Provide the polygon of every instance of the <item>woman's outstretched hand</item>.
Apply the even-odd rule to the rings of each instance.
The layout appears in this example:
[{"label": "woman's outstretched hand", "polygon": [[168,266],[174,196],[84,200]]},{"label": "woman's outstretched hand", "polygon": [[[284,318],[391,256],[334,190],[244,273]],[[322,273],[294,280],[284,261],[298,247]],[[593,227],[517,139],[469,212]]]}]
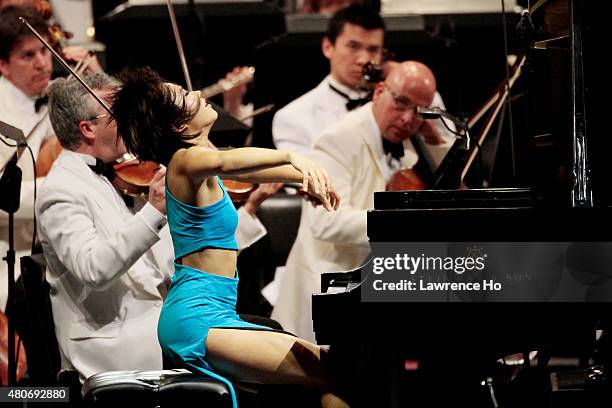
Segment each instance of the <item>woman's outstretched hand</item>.
[{"label": "woman's outstretched hand", "polygon": [[337,192],[332,189],[326,197],[324,198],[312,192],[307,192],[302,189],[299,189],[298,192],[303,198],[311,203],[315,207],[319,205],[323,205],[326,210],[331,211],[337,210],[340,204],[340,198],[337,193]]},{"label": "woman's outstretched hand", "polygon": [[325,170],[316,162],[304,156],[294,152],[290,152],[289,155],[291,165],[303,174],[302,188],[305,192],[317,194],[322,196],[326,195],[331,186],[331,182]]},{"label": "woman's outstretched hand", "polygon": [[328,211],[332,211],[338,208],[340,200],[339,196],[332,187],[331,180],[323,167],[316,162],[306,157],[291,151],[290,156],[290,161],[292,166],[302,173],[303,177],[302,188],[302,192],[307,195],[307,199],[316,205],[323,205]]}]

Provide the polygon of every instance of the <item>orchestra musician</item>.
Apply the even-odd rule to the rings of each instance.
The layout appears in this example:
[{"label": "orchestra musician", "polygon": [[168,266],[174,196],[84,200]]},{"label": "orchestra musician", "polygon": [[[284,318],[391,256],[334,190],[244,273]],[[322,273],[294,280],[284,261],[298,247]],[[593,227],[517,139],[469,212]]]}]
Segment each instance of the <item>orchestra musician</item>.
[{"label": "orchestra musician", "polygon": [[308,153],[315,138],[327,127],[335,123],[352,109],[367,101],[367,92],[358,90],[363,81],[363,68],[369,61],[380,65],[383,54],[384,36],[385,25],[381,17],[372,9],[359,5],[352,5],[337,12],[331,17],[326,34],[322,41],[322,50],[330,65],[330,72],[316,87],[279,110],[273,118],[272,131],[275,148],[303,153]]},{"label": "orchestra musician", "polygon": [[[0,120],[22,130],[27,137],[27,141],[36,161],[39,157],[39,152],[43,143],[52,139],[54,135],[44,107],[39,103],[45,99],[41,98],[51,78],[52,65],[50,53],[17,18],[21,15],[36,29],[49,39],[47,20],[32,8],[7,5],[0,10]],[[15,240],[16,252],[15,275],[17,279],[20,274],[19,257],[30,254],[33,239],[34,191],[34,175],[33,166],[29,154],[21,154],[17,163],[22,172],[22,179],[20,209],[15,215]],[[3,260],[0,264],[0,308],[4,310],[7,299],[7,265]],[[0,253],[3,257],[8,248],[7,239],[8,235],[6,215],[3,211],[0,215]],[[1,142],[0,147],[0,174],[17,149]],[[79,47],[69,54],[75,60],[83,58],[85,54]],[[39,179],[36,184],[39,186],[43,179]]]},{"label": "orchestra musician", "polygon": [[454,139],[449,133],[439,129],[432,120],[422,120],[416,111],[417,106],[428,106],[434,103],[436,92],[436,80],[430,69],[420,62],[409,61],[394,64],[387,78],[375,86],[373,101],[349,113],[336,124],[326,129],[314,142],[312,156],[327,168],[343,200],[338,212],[331,216],[318,209],[304,205],[298,235],[287,260],[286,271],[280,283],[279,297],[273,309],[272,318],[280,322],[285,329],[307,339],[314,340],[312,320],[311,295],[320,290],[320,275],[324,272],[345,271],[359,267],[369,252],[369,243],[366,231],[366,210],[374,207],[374,191],[383,191],[395,170],[402,168],[412,168],[419,159],[411,140],[415,137],[422,138],[425,148],[436,164],[440,163]]}]

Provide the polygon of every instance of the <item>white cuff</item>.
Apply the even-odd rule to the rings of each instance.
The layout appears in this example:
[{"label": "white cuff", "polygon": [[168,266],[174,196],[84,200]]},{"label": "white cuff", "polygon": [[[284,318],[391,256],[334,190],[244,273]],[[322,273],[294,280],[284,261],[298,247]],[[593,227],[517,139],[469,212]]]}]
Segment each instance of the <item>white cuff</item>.
[{"label": "white cuff", "polygon": [[137,215],[141,217],[147,226],[157,233],[166,225],[167,221],[166,217],[160,212],[152,205],[148,201],[143,207],[137,214]]},{"label": "white cuff", "polygon": [[266,235],[267,231],[265,227],[257,217],[249,213],[244,207],[241,207],[237,210],[238,214],[238,227],[236,233],[236,240],[240,251],[250,246]]}]

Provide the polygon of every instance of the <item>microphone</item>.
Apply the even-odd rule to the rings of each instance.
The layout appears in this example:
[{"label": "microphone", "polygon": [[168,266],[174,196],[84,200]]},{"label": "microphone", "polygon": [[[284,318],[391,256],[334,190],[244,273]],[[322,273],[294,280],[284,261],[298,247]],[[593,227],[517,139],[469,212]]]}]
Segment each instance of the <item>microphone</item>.
[{"label": "microphone", "polygon": [[429,107],[417,106],[417,112],[425,119],[433,119],[444,118],[449,120],[454,123],[457,128],[461,129],[467,132],[467,125],[466,121],[457,117],[452,115],[446,111],[441,109],[438,107]]},{"label": "microphone", "polygon": [[27,142],[25,137],[23,131],[15,127],[4,122],[0,121],[0,134],[4,135],[4,136],[17,142],[18,147],[22,147],[27,146]]}]

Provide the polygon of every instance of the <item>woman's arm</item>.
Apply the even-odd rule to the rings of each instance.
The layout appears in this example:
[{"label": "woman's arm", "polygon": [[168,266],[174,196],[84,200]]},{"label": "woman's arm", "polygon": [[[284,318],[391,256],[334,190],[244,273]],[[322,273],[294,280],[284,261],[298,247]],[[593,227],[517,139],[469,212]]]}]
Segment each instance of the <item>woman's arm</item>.
[{"label": "woman's arm", "polygon": [[291,165],[283,165],[275,167],[241,174],[234,174],[224,175],[223,178],[226,179],[252,183],[257,184],[278,182],[283,183],[302,183],[303,179],[302,173],[298,171]]},{"label": "woman's arm", "polygon": [[199,146],[193,146],[188,149],[179,155],[175,155],[177,169],[185,173],[193,179],[203,179],[218,175],[224,177],[234,174],[246,173],[290,163],[290,153],[281,151],[257,148],[244,148],[228,150],[216,150]]},{"label": "woman's arm", "polygon": [[[258,172],[261,182],[287,182],[302,181],[303,189],[308,192],[311,190],[316,194],[323,196],[328,196],[331,186],[331,182],[324,169],[317,163],[297,153],[258,148],[243,148],[219,151],[199,146],[195,146],[176,154],[172,159],[178,171],[185,174],[188,178],[197,184],[207,178],[217,175],[227,178],[254,173]],[[280,170],[275,169],[286,164],[292,165]],[[289,171],[291,166],[296,172]]]}]

